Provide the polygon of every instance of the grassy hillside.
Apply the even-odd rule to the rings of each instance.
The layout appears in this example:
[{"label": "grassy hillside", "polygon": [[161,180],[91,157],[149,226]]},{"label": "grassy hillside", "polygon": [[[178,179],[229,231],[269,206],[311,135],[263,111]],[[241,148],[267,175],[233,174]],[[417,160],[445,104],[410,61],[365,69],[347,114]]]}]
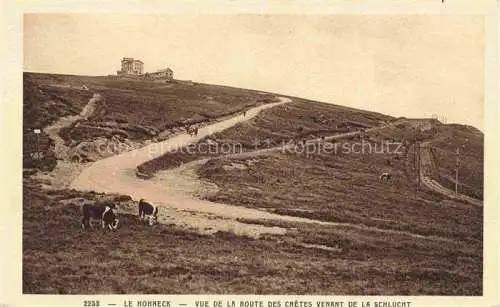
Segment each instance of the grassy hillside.
[{"label": "grassy hillside", "polygon": [[[199,144],[215,147],[225,144],[247,152],[281,145],[291,139],[299,141],[393,123],[386,128],[370,132],[363,138],[353,137],[317,145],[306,153],[298,145],[297,150],[210,160],[196,171],[200,179],[216,184],[219,189],[204,196],[209,200],[334,223],[326,225],[239,219],[243,223],[285,227],[287,235],[267,235],[258,239],[222,232],[205,236],[171,224],[146,227],[138,222],[137,217],[120,210],[120,227],[116,232],[84,231],[80,228],[80,205],[84,202],[96,202],[101,195],[70,190],[42,190],[40,180],[25,178],[23,182],[23,293],[95,293],[243,294],[402,295],[482,295],[483,209],[464,202],[448,199],[423,187],[417,190],[417,176],[414,158],[416,150],[415,141],[431,144],[435,169],[432,176],[445,186],[453,186],[456,147],[465,144],[461,158],[461,192],[481,198],[483,187],[483,134],[470,127],[433,122],[432,129],[417,133],[419,120],[400,120],[380,114],[296,98],[293,102],[263,111],[255,118],[201,140]],[[109,78],[25,73],[24,117],[25,167],[32,167],[33,129],[45,126],[60,117],[78,114],[93,93],[101,93],[103,99],[93,116],[60,132],[69,146],[100,137],[120,136],[135,141],[157,141],[170,136],[192,123],[205,123],[274,100],[274,95],[227,87],[184,82],[170,84]],[[204,157],[218,155],[196,152],[168,154],[139,166],[141,171],[151,173]],[[50,157],[38,164],[50,168],[56,158],[50,158],[51,142],[42,133],[41,148]],[[127,207],[131,202],[124,196],[115,199],[119,209]],[[387,170],[394,176],[387,182],[378,181],[379,175]]]},{"label": "grassy hillside", "polygon": [[[79,114],[94,93],[100,93],[103,98],[93,115],[87,119],[62,130],[60,134],[68,145],[75,146],[84,141],[91,141],[98,137],[110,138],[114,135],[137,141],[163,138],[190,124],[209,122],[217,118],[237,113],[254,106],[269,102],[275,96],[255,91],[220,86],[178,81],[164,83],[106,77],[96,77],[50,74],[24,73],[23,122],[24,151],[26,167],[33,167],[44,163],[35,164],[30,155],[36,150],[36,141],[32,128],[43,128],[61,117]],[[41,139],[41,150],[45,153],[50,152],[50,140],[42,132]]]},{"label": "grassy hillside", "polygon": [[302,99],[294,97],[293,102],[266,110],[254,118],[239,124],[232,128],[222,132],[214,134],[202,140],[190,151],[186,150],[170,153],[142,164],[139,168],[142,173],[153,173],[159,170],[167,169],[202,157],[219,156],[216,150],[217,144],[223,144],[233,152],[243,152],[272,147],[281,146],[293,139],[299,141],[351,131],[356,131],[362,128],[375,127],[386,121],[392,121],[392,117],[376,113]]},{"label": "grassy hillside", "polygon": [[[23,85],[23,168],[30,168],[35,167],[43,169],[51,169],[57,164],[51,148],[54,144],[42,130],[38,141],[33,129],[42,129],[59,118],[78,114],[92,96],[92,93],[77,88],[47,87],[43,86],[41,82],[33,77],[37,75],[25,73]],[[44,158],[40,161],[36,159],[33,155],[37,150],[39,142],[39,150],[44,153]]]},{"label": "grassy hillside", "polygon": [[[215,157],[236,152],[247,152],[259,149],[281,146],[292,140],[301,141],[367,128],[375,127],[397,120],[391,117],[376,113],[294,98],[294,102],[266,110],[254,118],[229,129],[202,139],[192,148],[169,153],[138,166],[141,172],[147,174],[179,166],[180,164],[196,160],[200,158]],[[456,148],[461,146],[460,181],[460,192],[479,199],[483,197],[483,134],[475,128],[458,125],[444,125],[436,121],[430,120],[434,128],[424,131],[414,127],[416,121],[402,119],[401,123],[379,130],[367,133],[367,140],[371,140],[373,147],[382,145],[386,141],[406,143],[408,152],[406,169],[408,182],[416,182],[417,176],[412,162],[414,150],[411,145],[416,141],[421,143],[428,142],[433,148],[433,158],[437,167],[432,177],[446,187],[454,190]],[[231,150],[221,153],[222,144]]]},{"label": "grassy hillside", "polygon": [[[85,132],[92,132],[92,128],[103,126],[108,122],[121,123],[121,129],[126,131],[132,139],[148,139],[166,129],[181,126],[185,126],[187,122],[192,123],[209,121],[222,116],[236,113],[253,106],[265,103],[267,99],[273,97],[269,94],[263,94],[256,91],[239,89],[228,87],[178,81],[167,83],[105,77],[94,77],[46,74],[25,73],[25,86],[31,88],[25,100],[27,114],[32,108],[47,109],[52,104],[51,99],[67,100],[67,105],[60,104],[55,106],[56,113],[49,115],[41,112],[36,116],[45,123],[51,122],[55,118],[69,114],[77,114],[96,91],[104,97],[104,102],[87,123],[80,123],[86,128],[78,129],[72,128],[63,135],[67,138],[81,141],[85,136]],[[30,97],[38,88],[49,96],[38,96]],[[85,85],[89,90],[82,89]]]},{"label": "grassy hillside", "polygon": [[[243,159],[213,160],[201,167],[198,173],[203,178],[217,184],[221,190],[207,198],[214,201],[255,208],[266,208],[281,214],[302,216],[320,220],[370,226],[387,229],[402,230],[424,235],[432,235],[477,241],[482,241],[482,208],[472,207],[465,204],[447,202],[442,196],[423,190],[416,192],[415,186],[406,173],[405,157],[398,158],[394,155],[389,157],[376,154],[355,155],[340,153],[335,155],[329,154],[287,154],[278,153],[271,155]],[[378,175],[384,170],[390,170],[394,176],[392,182],[378,182]],[[391,166],[387,165],[387,160],[391,161]]]}]

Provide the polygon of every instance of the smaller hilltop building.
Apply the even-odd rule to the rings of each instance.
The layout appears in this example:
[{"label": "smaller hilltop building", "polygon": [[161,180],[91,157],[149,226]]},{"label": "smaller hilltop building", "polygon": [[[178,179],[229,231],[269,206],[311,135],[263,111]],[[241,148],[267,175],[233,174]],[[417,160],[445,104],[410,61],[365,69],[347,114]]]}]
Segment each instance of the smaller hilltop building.
[{"label": "smaller hilltop building", "polygon": [[172,81],[173,79],[173,70],[169,68],[164,69],[160,70],[152,73],[146,73],[145,76],[146,79],[159,80]]},{"label": "smaller hilltop building", "polygon": [[148,72],[144,73],[144,63],[140,60],[132,58],[124,57],[121,61],[121,70],[117,71],[117,76],[120,77],[141,79],[152,80],[157,81],[155,80],[169,82],[173,80],[173,70],[169,68],[162,69],[155,72]]}]

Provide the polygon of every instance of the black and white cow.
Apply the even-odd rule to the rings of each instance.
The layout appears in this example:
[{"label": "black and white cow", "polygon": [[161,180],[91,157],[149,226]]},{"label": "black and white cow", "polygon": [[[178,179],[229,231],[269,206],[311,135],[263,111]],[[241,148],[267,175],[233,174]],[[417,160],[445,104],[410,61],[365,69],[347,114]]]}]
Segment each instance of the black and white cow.
[{"label": "black and white cow", "polygon": [[140,199],[138,206],[139,212],[139,219],[147,223],[151,226],[157,223],[158,223],[158,207],[146,202],[144,199]]},{"label": "black and white cow", "polygon": [[116,230],[118,226],[119,221],[116,216],[113,210],[115,208],[114,204],[84,204],[82,207],[82,228],[87,228],[85,227],[93,228],[91,223],[93,220],[97,220],[101,222],[102,228],[108,227],[111,230]]}]

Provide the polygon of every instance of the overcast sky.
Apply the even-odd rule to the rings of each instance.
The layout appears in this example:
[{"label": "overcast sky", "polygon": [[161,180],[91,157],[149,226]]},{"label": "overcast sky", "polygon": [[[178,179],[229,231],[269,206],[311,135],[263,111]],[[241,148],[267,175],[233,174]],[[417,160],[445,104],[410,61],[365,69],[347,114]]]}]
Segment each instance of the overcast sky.
[{"label": "overcast sky", "polygon": [[132,57],[143,60],[146,72],[168,67],[174,69],[174,78],[269,91],[380,112],[396,116],[429,117],[433,114],[447,117],[448,121],[468,124],[483,129],[484,71],[484,25],[482,16],[394,15],[145,15],[24,15],[24,71],[93,75],[113,74],[120,69],[121,57]]}]

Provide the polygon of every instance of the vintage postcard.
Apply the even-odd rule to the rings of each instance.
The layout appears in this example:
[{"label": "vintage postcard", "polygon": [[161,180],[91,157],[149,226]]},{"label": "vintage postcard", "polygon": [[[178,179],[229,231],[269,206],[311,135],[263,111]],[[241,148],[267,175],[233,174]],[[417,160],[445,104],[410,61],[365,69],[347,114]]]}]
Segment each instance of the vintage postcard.
[{"label": "vintage postcard", "polygon": [[351,307],[498,306],[498,208],[498,109],[497,104],[498,18],[496,1],[434,1],[382,2],[378,4],[334,2],[223,2],[131,4],[42,2],[35,4],[10,2],[5,12],[6,52],[13,60],[5,78],[3,135],[14,150],[5,154],[6,204],[5,224],[6,248],[1,306],[163,307],[172,306],[221,307]]}]

